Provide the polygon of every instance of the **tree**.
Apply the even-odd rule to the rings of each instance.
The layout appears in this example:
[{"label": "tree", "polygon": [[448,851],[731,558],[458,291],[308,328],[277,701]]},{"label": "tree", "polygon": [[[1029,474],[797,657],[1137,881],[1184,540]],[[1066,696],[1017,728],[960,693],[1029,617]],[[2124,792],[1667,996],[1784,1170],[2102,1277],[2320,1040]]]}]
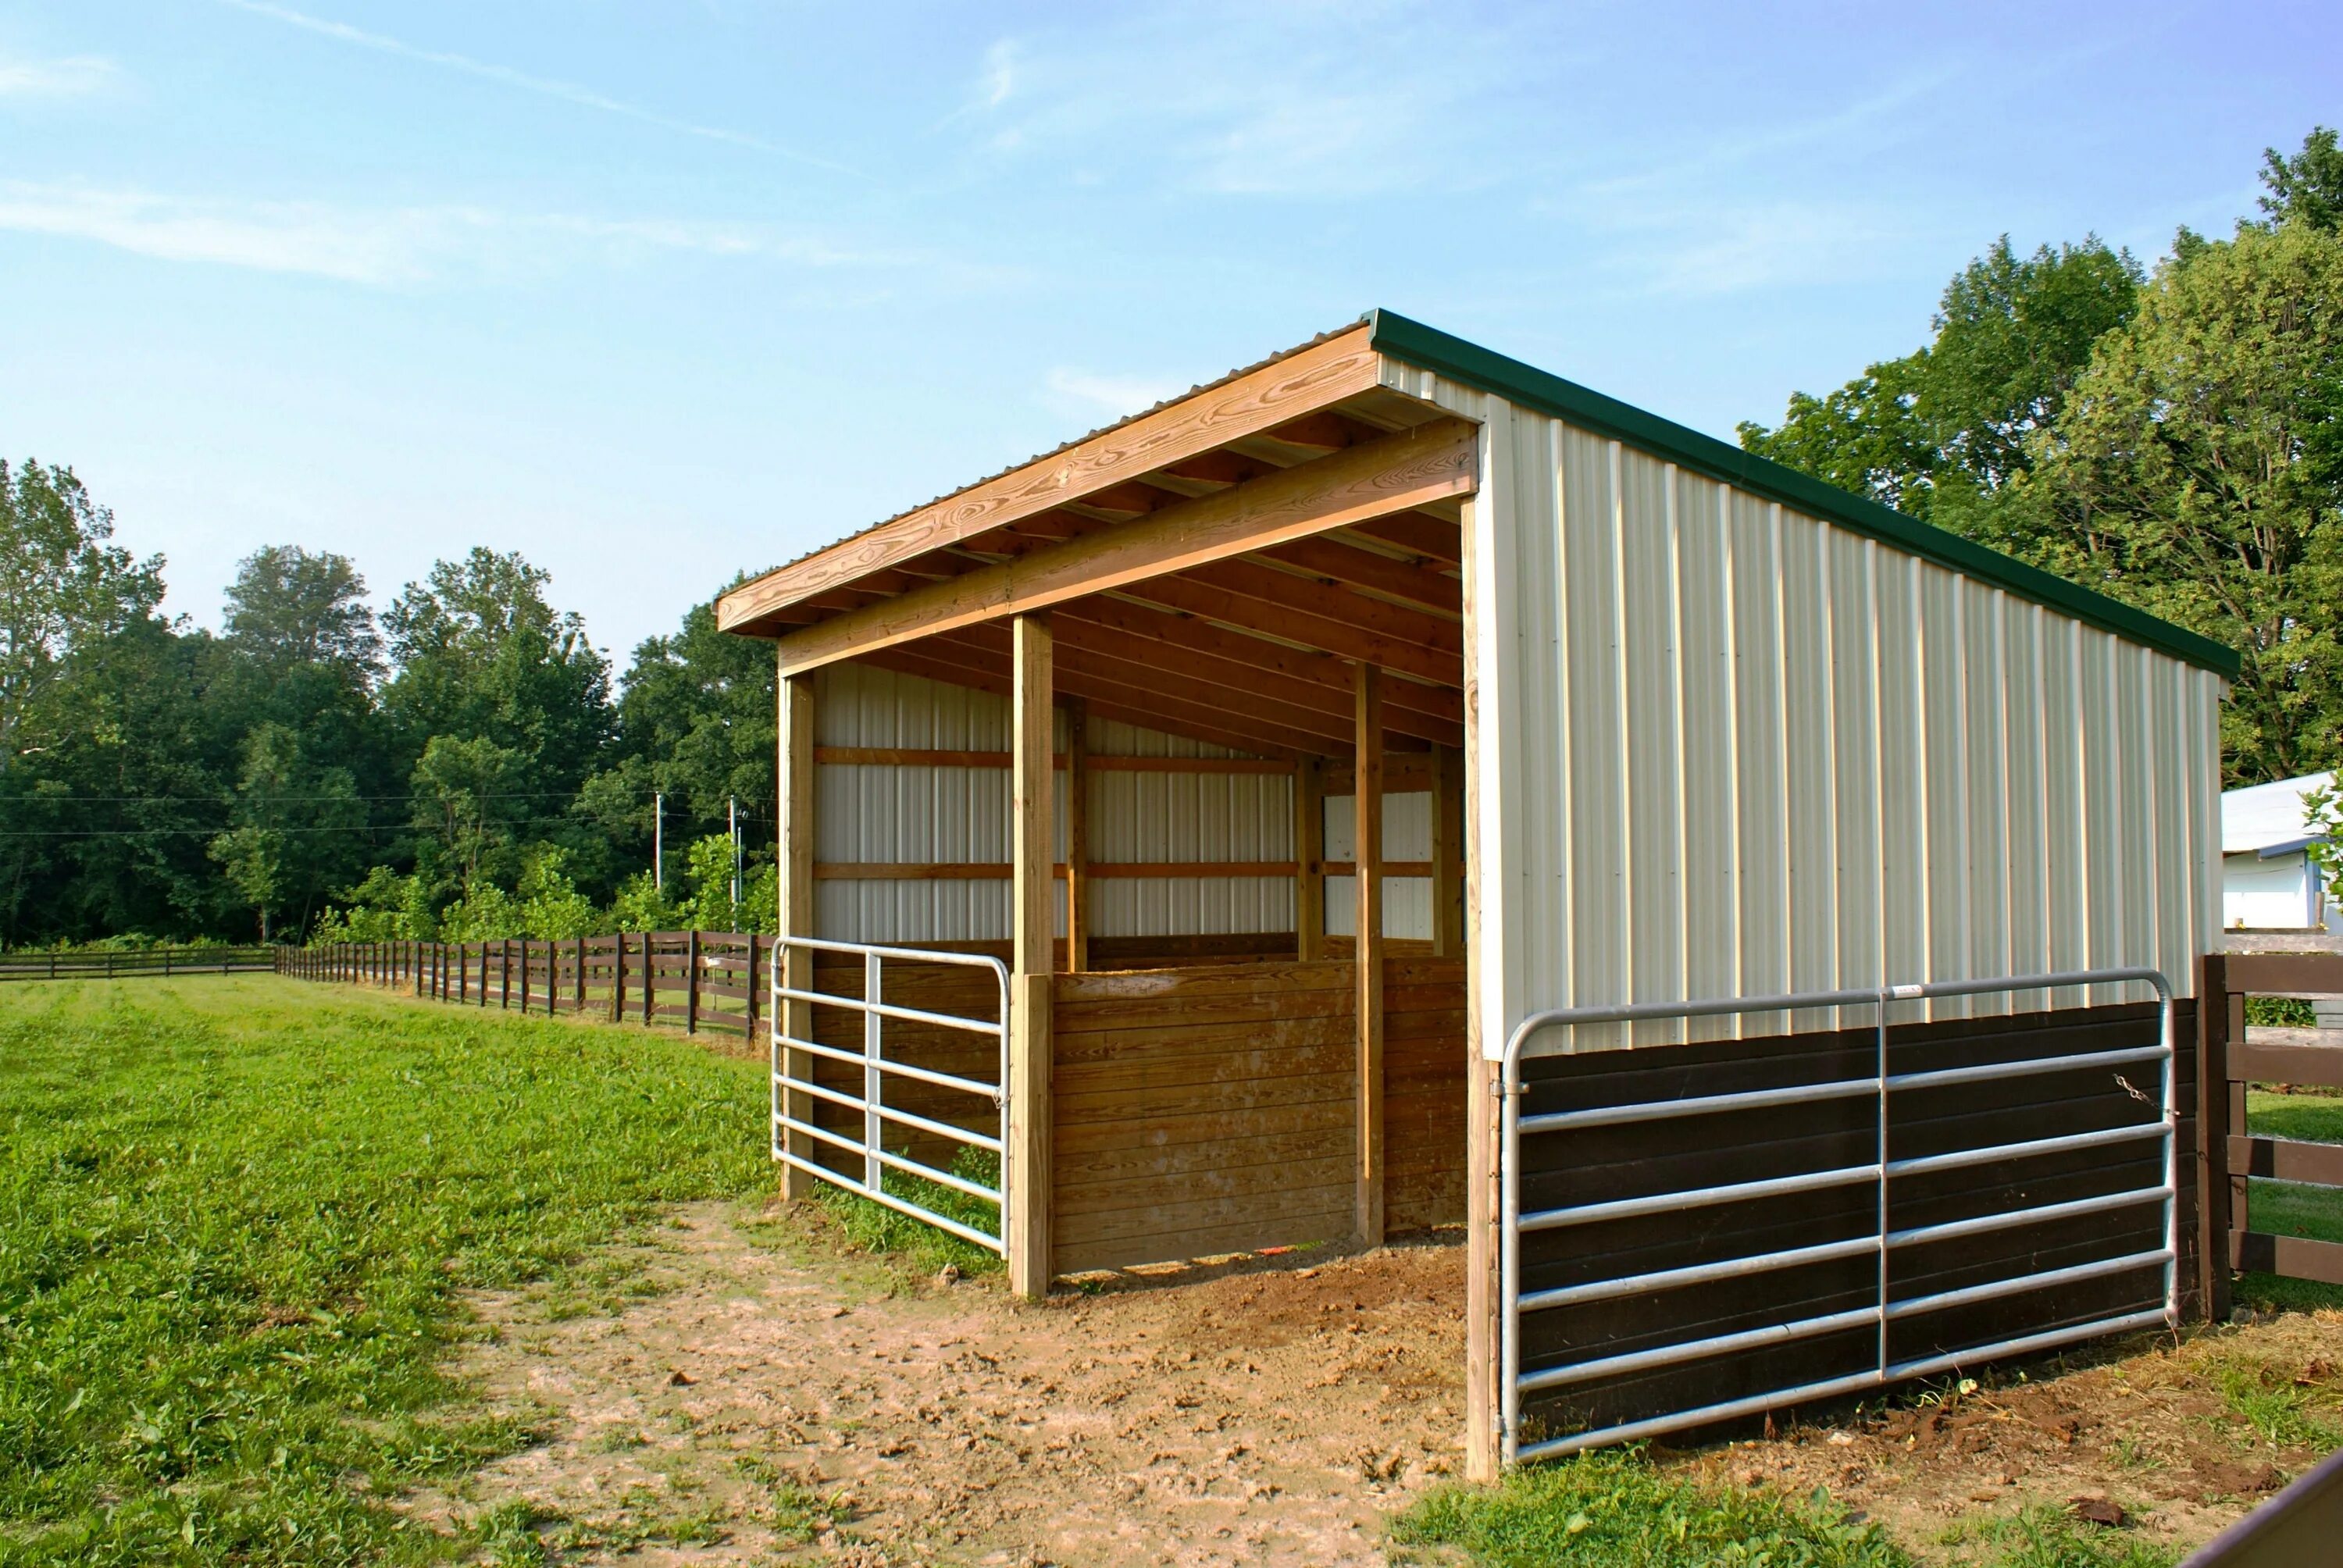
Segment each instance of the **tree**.
[{"label": "tree", "polygon": [[316,765],[304,754],[300,736],[281,724],[264,723],[248,731],[243,741],[244,761],[233,809],[236,826],[211,840],[209,856],[220,864],[231,888],[256,915],[262,941],[271,940],[276,915],[292,913],[297,930],[305,928],[332,888],[340,885],[364,859],[366,812],[347,769]]},{"label": "tree", "polygon": [[113,532],[112,513],[93,500],[70,469],[28,460],[15,471],[0,459],[0,772],[5,772],[30,748],[57,739],[37,723],[36,709],[73,651],[115,634],[152,613],[163,598],[162,557],[139,561],[107,542]]},{"label": "tree", "polygon": [[2023,487],[2028,556],[2044,565],[2238,648],[2245,667],[2222,713],[2226,775],[2237,784],[2298,775],[2343,760],[2343,494],[2321,461],[2322,443],[2331,440],[2343,373],[2343,235],[2303,222],[2270,227],[2242,224],[2231,241],[2200,243],[2160,266],[2132,322],[2101,340],[2062,420],[2029,442],[2039,484]]},{"label": "tree", "polygon": [[2268,194],[2259,198],[2258,205],[2274,225],[2294,220],[2330,231],[2343,226],[2343,153],[2334,129],[2318,126],[2306,137],[2300,153],[2290,158],[2271,148],[2267,148],[2261,177]]},{"label": "tree", "polygon": [[383,641],[366,598],[366,584],[348,558],[331,552],[310,552],[298,546],[269,546],[245,558],[226,597],[224,645],[272,668],[323,668],[358,688],[370,687],[382,672]]},{"label": "tree", "polygon": [[1783,425],[1775,430],[1749,422],[1739,427],[1743,447],[1909,514],[1994,542],[2003,528],[1998,514],[2006,487],[2030,466],[2029,438],[2054,425],[2097,340],[2130,317],[2141,276],[2136,261],[2094,237],[2019,256],[2006,235],[1947,284],[1934,318],[1935,340],[1910,356],[1873,365],[1860,377],[1823,397],[1794,393]]},{"label": "tree", "polygon": [[511,820],[518,807],[512,786],[522,774],[524,758],[484,737],[464,738],[440,734],[430,739],[413,774],[414,825],[437,852],[437,869],[468,894],[502,866],[512,838]]}]

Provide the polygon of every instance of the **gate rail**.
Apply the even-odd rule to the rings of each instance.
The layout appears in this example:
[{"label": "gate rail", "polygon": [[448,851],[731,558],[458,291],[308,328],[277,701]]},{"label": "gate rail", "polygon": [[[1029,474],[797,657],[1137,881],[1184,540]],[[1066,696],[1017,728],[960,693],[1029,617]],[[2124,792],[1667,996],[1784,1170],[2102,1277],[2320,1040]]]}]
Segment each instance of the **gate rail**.
[{"label": "gate rail", "polygon": [[[1500,1326],[1502,1453],[1506,1464],[1638,1439],[2157,1323],[2179,1324],[2177,1040],[2173,990],[2159,970],[2131,967],[1741,998],[1552,1009],[1526,1016],[1507,1039],[1496,1091],[1503,1096]],[[1585,1025],[1863,1006],[1877,1009],[1877,1068],[1874,1075],[1781,1088],[1523,1116],[1521,1065],[1531,1037],[1545,1030]],[[1874,1161],[1834,1170],[1522,1213],[1521,1139],[1579,1129],[1867,1095],[1876,1098],[1878,1144]],[[1522,1232],[1865,1183],[1877,1188],[1877,1221],[1874,1235],[1523,1294],[1520,1288]],[[1521,1374],[1522,1313],[1869,1254],[1878,1258],[1876,1298],[1873,1306]],[[2153,986],[2158,1000],[2159,1044],[1922,1072],[1888,1071],[1889,1010],[1894,1002],[2139,982]],[[2157,1122],[1899,1160],[1887,1158],[1888,1100],[1893,1091],[2152,1060],[2162,1064],[2162,1115]],[[1525,1444],[1520,1442],[1522,1396],[1550,1388],[1788,1342],[1871,1324],[1878,1328],[1875,1364],[1857,1372]],[[2163,1185],[1902,1231],[1888,1230],[1888,1186],[1894,1177],[2147,1139],[2162,1140],[2166,1177]],[[1899,1301],[1890,1299],[1891,1260],[1896,1248],[2154,1202],[2164,1206],[2162,1248]],[[2164,1271],[2164,1305],[1932,1356],[1890,1361],[1890,1323],[1943,1310],[2159,1264]]]},{"label": "gate rail", "polygon": [[[1006,1140],[889,1104],[885,1093],[890,1079],[930,1086],[984,1101],[992,1106],[1005,1134],[1009,1038],[1009,973],[1002,960],[988,956],[801,937],[776,937],[771,975],[771,1154],[775,1160],[1006,1256],[1009,1221],[1004,1158],[998,1185],[989,1185],[885,1147],[884,1132],[892,1124],[1003,1156]],[[883,962],[888,960],[982,969],[994,978],[998,1017],[986,1020],[890,1003],[883,996]],[[993,1037],[997,1043],[995,1079],[990,1083],[889,1059],[883,1025],[890,1020]],[[952,1219],[887,1188],[884,1177],[890,1169],[995,1203],[1001,1218],[997,1235]],[[860,998],[789,986],[781,953],[789,949],[862,958],[863,993]],[[862,1050],[851,1051],[793,1034],[787,1002],[846,1009],[862,1014]],[[789,1148],[789,1132],[860,1156],[860,1179]],[[815,1100],[857,1111],[860,1137],[851,1138],[812,1121],[809,1101]],[[859,1093],[815,1080],[814,1062],[827,1060],[861,1068]],[[792,1095],[806,1096],[806,1116],[793,1114]],[[802,1058],[803,1077],[793,1071]]]}]

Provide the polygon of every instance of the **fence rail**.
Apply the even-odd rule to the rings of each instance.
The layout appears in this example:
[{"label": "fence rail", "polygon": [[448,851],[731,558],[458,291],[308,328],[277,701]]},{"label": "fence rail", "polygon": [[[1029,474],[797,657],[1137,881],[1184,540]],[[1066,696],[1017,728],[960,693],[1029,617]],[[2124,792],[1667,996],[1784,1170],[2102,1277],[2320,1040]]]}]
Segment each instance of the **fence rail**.
[{"label": "fence rail", "polygon": [[0,981],[68,979],[105,979],[204,973],[265,972],[275,967],[277,948],[256,947],[186,947],[108,951],[0,955]]},{"label": "fence rail", "polygon": [[2254,1135],[2246,1129],[2248,1085],[2264,1083],[2343,1090],[2343,1046],[2298,1042],[2326,1031],[2253,1029],[2249,1034],[2244,1015],[2248,996],[2325,997],[2343,994],[2343,955],[2330,950],[2274,950],[2276,942],[2295,940],[2308,949],[2319,939],[2265,938],[2253,950],[2208,955],[2203,961],[2199,1046],[2205,1094],[2203,1193],[2209,1235],[2227,1234],[2227,1247],[2207,1249],[2210,1261],[2227,1265],[2207,1286],[2219,1291],[2215,1305],[2227,1313],[2228,1269],[2269,1272],[2329,1284],[2343,1284],[2343,1243],[2254,1231],[2249,1219],[2249,1182],[2256,1178],[2343,1189],[2343,1146]]},{"label": "fence rail", "polygon": [[397,941],[276,950],[276,971],[301,979],[372,984],[454,1004],[557,1016],[580,1015],[682,1028],[686,1032],[726,1031],[754,1040],[768,1028],[765,990],[771,973],[773,938],[743,933],[688,930],[638,932],[561,940],[520,939],[466,943]]}]

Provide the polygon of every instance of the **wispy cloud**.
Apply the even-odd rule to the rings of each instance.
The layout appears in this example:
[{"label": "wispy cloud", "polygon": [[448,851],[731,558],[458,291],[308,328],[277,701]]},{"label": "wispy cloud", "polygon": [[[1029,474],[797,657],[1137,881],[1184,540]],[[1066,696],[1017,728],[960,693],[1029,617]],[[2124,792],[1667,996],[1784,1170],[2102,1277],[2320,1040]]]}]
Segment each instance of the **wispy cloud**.
[{"label": "wispy cloud", "polygon": [[1100,375],[1076,368],[1061,367],[1051,369],[1045,379],[1045,390],[1051,403],[1085,413],[1103,413],[1118,418],[1143,410],[1184,389],[1185,384],[1168,378],[1131,376]]},{"label": "wispy cloud", "polygon": [[0,55],[0,97],[70,97],[96,92],[108,85],[117,73],[112,61],[101,56],[77,55],[48,60],[28,60]]},{"label": "wispy cloud", "polygon": [[357,47],[449,69],[517,89],[630,119],[679,134],[754,149],[837,173],[852,174],[859,172],[833,160],[779,145],[750,134],[679,118],[605,95],[579,85],[538,75],[454,52],[425,48],[393,37],[260,0],[219,0],[220,4]]},{"label": "wispy cloud", "polygon": [[614,218],[553,213],[513,213],[472,206],[417,206],[368,209],[307,204],[188,200],[140,190],[0,181],[0,229],[85,239],[143,256],[378,286],[413,285],[452,277],[522,272],[588,254],[622,262],[631,256],[660,252],[760,260],[798,268],[875,274],[950,265],[914,253],[866,250],[761,226],[664,218]]}]

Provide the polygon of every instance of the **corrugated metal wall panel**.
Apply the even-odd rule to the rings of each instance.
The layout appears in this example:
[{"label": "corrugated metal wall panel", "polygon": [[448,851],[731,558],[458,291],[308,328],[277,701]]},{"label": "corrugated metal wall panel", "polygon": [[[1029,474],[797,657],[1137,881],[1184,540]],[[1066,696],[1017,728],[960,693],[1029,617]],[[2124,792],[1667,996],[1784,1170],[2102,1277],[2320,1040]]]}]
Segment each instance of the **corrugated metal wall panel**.
[{"label": "corrugated metal wall panel", "polygon": [[[1386,792],[1384,796],[1383,857],[1386,860],[1422,861],[1433,858],[1433,796],[1427,791]],[[1383,932],[1386,937],[1428,939],[1433,935],[1431,917],[1433,889],[1431,879],[1385,876]],[[1353,860],[1356,842],[1354,797],[1347,795],[1324,798],[1324,856],[1331,860]],[[1356,935],[1356,885],[1353,877],[1327,877],[1325,890],[1327,935]]]},{"label": "corrugated metal wall panel", "polygon": [[[2187,994],[2196,958],[2217,930],[2216,818],[2218,678],[1959,575],[1397,361],[1385,360],[1384,384],[1468,417],[1485,417],[1483,487],[1467,514],[1473,556],[1482,717],[1507,731],[1480,736],[1481,816],[1483,930],[1499,941],[1475,970],[1484,1042],[1493,1051],[1512,1020],[1540,1007],[2154,962]],[[1938,1005],[1936,1017],[2011,1010],[2007,1000]],[[1616,1042],[1585,1030],[1579,1049]]]}]

